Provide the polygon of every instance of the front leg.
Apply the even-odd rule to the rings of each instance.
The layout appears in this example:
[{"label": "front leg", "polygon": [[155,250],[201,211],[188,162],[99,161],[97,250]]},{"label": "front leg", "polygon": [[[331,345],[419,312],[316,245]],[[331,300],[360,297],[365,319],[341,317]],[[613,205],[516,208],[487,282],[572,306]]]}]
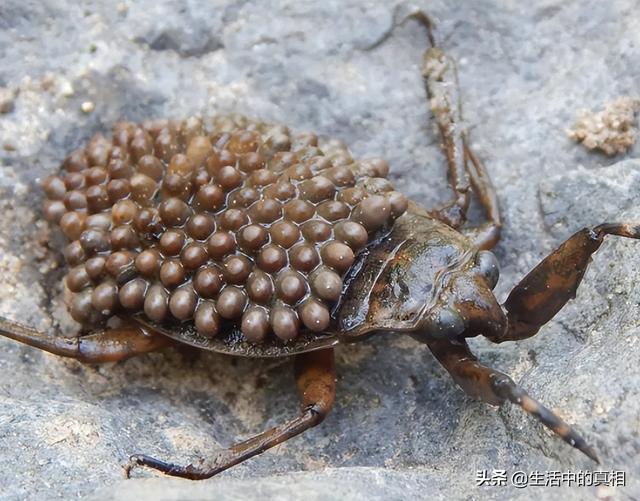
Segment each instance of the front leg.
[{"label": "front leg", "polygon": [[208,462],[209,466],[201,467],[191,465],[183,466],[170,463],[140,454],[131,456],[129,464],[124,468],[128,477],[132,468],[138,466],[144,466],[158,470],[168,475],[197,480],[207,479],[227,469],[267,450],[321,423],[332,408],[335,398],[335,386],[336,380],[333,348],[297,355],[295,361],[295,380],[302,405],[300,415],[284,424],[273,428],[224,450]]},{"label": "front leg", "polygon": [[508,328],[504,333],[498,336],[487,336],[492,341],[497,343],[528,338],[536,334],[541,327],[554,317],[557,312],[571,299],[575,297],[576,291],[582,279],[593,254],[598,250],[606,235],[614,235],[637,239],[640,239],[640,225],[617,223],[607,223],[591,228],[584,228],[573,235],[532,270],[512,291],[503,306],[507,312]]},{"label": "front leg", "polygon": [[494,405],[500,405],[505,402],[510,402],[520,407],[528,413],[534,416],[543,424],[570,445],[581,451],[594,461],[599,462],[596,452],[584,439],[579,433],[552,411],[530,396],[508,376],[498,371],[482,365],[473,354],[465,341],[447,340],[427,341],[430,349],[436,358],[451,375],[458,385],[472,398]]}]

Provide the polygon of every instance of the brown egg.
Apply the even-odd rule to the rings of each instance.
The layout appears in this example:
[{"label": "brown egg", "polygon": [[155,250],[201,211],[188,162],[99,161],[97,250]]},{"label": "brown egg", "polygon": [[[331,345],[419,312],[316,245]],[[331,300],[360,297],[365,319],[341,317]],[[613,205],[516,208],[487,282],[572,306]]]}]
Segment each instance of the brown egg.
[{"label": "brown egg", "polygon": [[406,211],[408,207],[408,201],[407,197],[403,194],[397,191],[392,191],[388,193],[387,192],[386,197],[390,204],[391,208],[391,213],[393,217],[398,217]]},{"label": "brown egg", "polygon": [[321,175],[318,175],[300,184],[299,189],[301,198],[316,203],[333,198],[336,190],[335,185],[328,178]]},{"label": "brown egg", "polygon": [[342,201],[353,207],[362,201],[367,195],[366,191],[362,188],[358,186],[354,187],[348,188],[342,190],[338,195],[338,200]]},{"label": "brown egg", "polygon": [[79,241],[75,240],[66,246],[63,252],[66,261],[70,266],[74,266],[80,264],[86,260],[86,254]]},{"label": "brown egg", "polygon": [[273,331],[277,337],[284,341],[290,341],[298,336],[300,323],[298,316],[294,310],[287,306],[277,306],[272,308],[270,317],[271,321],[271,326]]},{"label": "brown egg", "polygon": [[268,311],[264,308],[259,306],[252,306],[245,311],[242,318],[241,326],[241,330],[245,338],[252,343],[260,343],[265,340],[270,330],[269,317]]},{"label": "brown egg", "polygon": [[193,242],[187,245],[181,252],[180,258],[186,270],[194,270],[198,268],[206,262],[207,262],[209,257],[205,245]]},{"label": "brown egg", "polygon": [[349,217],[351,211],[348,205],[343,202],[333,200],[329,200],[322,203],[317,206],[317,212],[320,216],[329,221],[335,221],[341,219]]},{"label": "brown egg", "polygon": [[197,240],[205,240],[212,234],[215,229],[215,221],[213,217],[205,214],[194,214],[188,221],[186,225],[187,233],[193,238]]},{"label": "brown egg", "polygon": [[272,244],[268,244],[262,248],[259,253],[256,261],[259,267],[266,272],[273,273],[278,271],[284,267],[287,263],[287,256],[285,251],[280,246]]},{"label": "brown egg", "polygon": [[204,185],[199,188],[194,199],[196,205],[200,210],[209,211],[216,211],[223,206],[225,199],[225,193],[218,185]]},{"label": "brown egg", "polygon": [[282,214],[282,208],[280,203],[275,200],[266,198],[268,199],[261,200],[252,205],[249,212],[253,221],[263,223],[270,223],[280,218]]},{"label": "brown egg", "polygon": [[186,155],[195,166],[202,166],[207,157],[211,154],[213,146],[207,136],[195,136],[190,141],[186,151]]},{"label": "brown egg", "polygon": [[303,276],[298,272],[291,270],[287,270],[278,275],[276,282],[276,292],[279,298],[285,302],[290,304],[294,304],[301,299],[302,299],[307,292],[307,284]]},{"label": "brown egg", "polygon": [[217,183],[224,191],[228,192],[237,187],[241,184],[242,180],[242,176],[238,170],[231,166],[227,165],[220,168],[215,177]]},{"label": "brown egg", "polygon": [[163,227],[160,221],[160,217],[156,208],[145,208],[140,210],[134,219],[134,228],[140,233],[144,235],[155,235],[162,231]]},{"label": "brown egg", "polygon": [[60,226],[66,237],[70,240],[77,240],[85,229],[86,221],[86,215],[79,212],[67,212],[62,217],[60,221]]},{"label": "brown egg", "polygon": [[62,164],[67,172],[79,172],[85,170],[88,166],[87,159],[85,153],[83,149],[78,149],[69,154]]},{"label": "brown egg", "polygon": [[233,207],[245,208],[248,207],[260,198],[260,193],[255,188],[251,187],[243,187],[234,192],[229,198],[229,205]]},{"label": "brown egg", "polygon": [[139,209],[137,204],[131,200],[121,200],[113,205],[111,212],[113,221],[115,225],[120,225],[129,223],[133,222],[137,215],[138,215]]},{"label": "brown egg", "polygon": [[91,325],[95,324],[100,320],[101,316],[92,306],[91,301],[92,291],[88,290],[81,293],[74,294],[71,303],[69,311],[73,319],[82,324],[87,325]]},{"label": "brown egg", "polygon": [[86,170],[85,175],[86,183],[89,185],[98,185],[104,183],[107,179],[107,171],[103,168],[97,167],[93,167]]},{"label": "brown egg", "polygon": [[226,282],[233,284],[244,284],[252,270],[252,265],[249,259],[241,255],[233,255],[224,259],[222,270],[222,272]]},{"label": "brown egg", "polygon": [[164,232],[159,241],[160,251],[166,256],[173,256],[177,255],[181,252],[186,240],[186,237],[183,231],[179,230],[169,230]]},{"label": "brown egg", "polygon": [[379,157],[375,157],[360,161],[360,165],[365,175],[371,177],[386,177],[389,172],[389,166],[388,162],[384,159]]},{"label": "brown egg", "polygon": [[162,194],[164,198],[173,197],[186,201],[190,198],[193,188],[191,178],[172,173],[167,173],[162,182]]},{"label": "brown egg", "polygon": [[125,251],[112,253],[106,260],[105,265],[105,269],[113,278],[119,278],[133,268],[135,256],[131,252]]},{"label": "brown egg", "polygon": [[254,152],[249,152],[240,156],[240,169],[244,172],[252,172],[263,168],[265,163],[264,157],[260,153]]},{"label": "brown egg", "polygon": [[281,180],[269,186],[264,189],[263,194],[265,198],[271,198],[276,199],[280,201],[287,201],[297,196],[297,191],[295,186],[290,182],[285,180]]},{"label": "brown egg", "polygon": [[169,309],[172,315],[179,320],[188,320],[193,316],[197,303],[197,296],[191,286],[187,285],[176,290],[172,293],[169,302]]},{"label": "brown egg", "polygon": [[168,305],[169,303],[169,295],[165,288],[158,284],[155,284],[150,287],[146,295],[144,302],[144,314],[151,320],[157,322],[162,322],[167,316],[169,309]]},{"label": "brown egg", "polygon": [[179,227],[185,224],[185,223],[191,214],[191,209],[184,201],[176,197],[172,197],[162,202],[159,207],[159,213],[162,220],[167,227]]},{"label": "brown egg", "polygon": [[119,158],[112,158],[107,166],[107,171],[110,179],[129,179],[133,174],[133,169],[131,165],[128,160]]},{"label": "brown egg", "polygon": [[256,151],[260,143],[260,138],[258,134],[254,132],[243,131],[232,134],[226,146],[227,149],[232,152],[238,154],[247,153]]},{"label": "brown egg", "polygon": [[72,211],[80,210],[81,211],[87,208],[88,203],[84,193],[84,191],[76,190],[72,190],[67,192],[64,196],[64,204],[67,210]]},{"label": "brown egg", "polygon": [[220,226],[227,230],[236,231],[249,222],[249,220],[245,210],[243,209],[227,209],[220,217]]},{"label": "brown egg", "polygon": [[190,180],[194,174],[196,166],[194,164],[188,157],[189,156],[179,153],[172,157],[167,170],[167,174],[174,174],[180,177]]},{"label": "brown egg", "polygon": [[76,173],[72,172],[65,175],[64,180],[65,186],[67,190],[71,190],[84,188],[86,183],[84,175],[81,173]]},{"label": "brown egg", "polygon": [[92,229],[88,229],[83,231],[78,239],[83,249],[88,255],[106,251],[110,249],[110,233],[100,230]]},{"label": "brown egg", "polygon": [[84,264],[86,272],[92,281],[97,281],[104,277],[106,260],[103,256],[97,256],[87,260]]},{"label": "brown egg", "polygon": [[45,193],[47,197],[51,200],[62,200],[64,197],[66,192],[66,188],[63,180],[57,176],[53,175],[48,177],[43,181],[42,186]]},{"label": "brown egg", "polygon": [[86,149],[86,155],[89,166],[97,166],[106,165],[107,161],[108,161],[112,146],[102,135],[95,135],[90,141]]},{"label": "brown egg", "polygon": [[149,155],[153,150],[153,141],[150,135],[143,130],[137,130],[129,146],[129,151],[134,162],[140,162],[140,160],[146,156],[151,156]]},{"label": "brown egg", "polygon": [[164,168],[160,160],[156,157],[152,155],[143,155],[138,161],[138,172],[148,177],[157,182],[161,181],[164,175]]},{"label": "brown egg", "polygon": [[306,243],[302,243],[296,245],[289,250],[289,260],[292,267],[297,270],[307,272],[313,270],[319,262],[319,256],[314,246]]},{"label": "brown egg", "polygon": [[176,139],[169,129],[165,128],[160,131],[154,141],[154,152],[156,156],[165,162],[169,162],[172,156],[177,152],[178,146],[177,137]]},{"label": "brown egg", "polygon": [[359,249],[365,246],[368,242],[368,234],[365,228],[359,223],[352,221],[341,221],[334,228],[336,238],[344,242],[353,249]]},{"label": "brown egg", "polygon": [[327,329],[330,323],[330,314],[327,307],[315,299],[309,299],[297,308],[303,324],[310,330],[314,332],[321,332]]},{"label": "brown egg", "polygon": [[66,277],[66,284],[70,291],[75,292],[81,292],[85,288],[90,285],[91,281],[89,276],[84,266],[78,265],[69,272]]},{"label": "brown egg", "polygon": [[316,271],[314,272],[310,278],[310,283],[313,293],[318,297],[331,303],[336,302],[340,297],[342,290],[342,280],[338,274],[326,267],[321,267]]},{"label": "brown egg", "polygon": [[109,231],[112,225],[112,221],[111,214],[107,211],[100,213],[91,215],[87,217],[86,222],[86,227],[105,231]]},{"label": "brown egg", "polygon": [[295,164],[285,170],[285,175],[291,179],[297,181],[302,181],[306,180],[311,179],[314,175],[310,168],[304,164]]},{"label": "brown egg", "polygon": [[220,270],[212,266],[206,266],[199,269],[195,275],[193,281],[194,288],[199,295],[206,298],[213,298],[218,294],[223,285],[222,276]]},{"label": "brown egg", "polygon": [[247,300],[246,296],[239,288],[231,286],[227,286],[221,292],[216,303],[217,310],[221,317],[228,319],[234,319],[239,318],[244,310]]},{"label": "brown egg", "polygon": [[111,202],[105,186],[101,185],[97,185],[88,187],[85,193],[87,206],[90,212],[94,213],[102,211],[111,207]]},{"label": "brown egg", "polygon": [[262,271],[256,270],[251,273],[246,284],[246,288],[249,298],[253,301],[259,304],[268,304],[271,300],[274,288],[272,280],[270,276]]},{"label": "brown egg", "polygon": [[167,260],[160,266],[160,279],[163,285],[168,288],[174,288],[185,282],[186,274],[184,268],[181,262],[177,260]]},{"label": "brown egg", "polygon": [[321,254],[324,264],[332,267],[342,273],[348,270],[351,265],[352,265],[355,258],[353,251],[349,246],[340,242],[332,241],[323,246],[321,250]]},{"label": "brown egg", "polygon": [[126,309],[132,311],[137,311],[142,309],[148,284],[146,281],[140,278],[136,278],[128,282],[121,287],[119,291],[119,303]]},{"label": "brown egg", "polygon": [[353,219],[360,223],[369,231],[375,231],[379,229],[387,223],[391,215],[391,206],[388,199],[381,195],[371,195],[362,201],[354,210]]},{"label": "brown egg", "polygon": [[125,198],[130,195],[130,183],[128,179],[113,179],[108,182],[106,187],[109,200],[113,203]]},{"label": "brown egg", "polygon": [[93,290],[91,298],[92,306],[103,315],[107,316],[113,313],[119,307],[118,298],[118,288],[114,282],[104,282],[100,284]]},{"label": "brown egg", "polygon": [[238,243],[242,249],[248,252],[253,252],[259,250],[268,240],[268,233],[266,229],[257,224],[250,224],[241,229],[238,234]]},{"label": "brown egg", "polygon": [[273,242],[281,246],[286,248],[290,247],[300,239],[300,232],[296,224],[285,220],[276,223],[270,228],[269,233]]},{"label": "brown egg", "polygon": [[321,221],[315,220],[311,220],[313,221],[308,221],[301,226],[302,234],[307,241],[312,242],[321,242],[325,241],[331,237],[332,231],[332,227],[328,223]]},{"label": "brown egg", "polygon": [[348,167],[344,166],[337,166],[323,171],[323,175],[330,179],[334,184],[339,187],[352,186],[355,184],[355,176],[352,169]]},{"label": "brown egg", "polygon": [[298,156],[293,152],[286,151],[282,151],[274,154],[270,162],[269,168],[275,172],[281,172],[286,170],[298,162]]},{"label": "brown egg", "polygon": [[236,247],[235,239],[231,233],[221,231],[217,231],[211,235],[207,242],[207,249],[210,256],[216,260],[220,260],[225,256],[235,251]]},{"label": "brown egg", "polygon": [[63,215],[65,214],[67,210],[63,202],[58,200],[45,200],[43,206],[43,214],[46,220],[54,223],[59,224]]},{"label": "brown egg", "polygon": [[159,272],[162,261],[162,259],[158,251],[154,249],[147,249],[140,253],[135,259],[135,266],[139,273],[142,275],[150,277],[155,276]]},{"label": "brown egg", "polygon": [[148,205],[158,189],[157,183],[150,177],[140,173],[136,173],[130,178],[131,195],[134,201],[142,205]]},{"label": "brown egg", "polygon": [[260,169],[253,172],[250,176],[248,181],[252,185],[261,187],[269,185],[277,181],[278,177],[277,173],[274,172],[268,169]]},{"label": "brown egg", "polygon": [[195,327],[199,334],[208,337],[213,337],[219,333],[221,320],[213,301],[202,301],[197,307],[194,318]]},{"label": "brown egg", "polygon": [[111,241],[111,248],[115,250],[120,249],[135,249],[140,243],[137,234],[133,228],[129,225],[124,225],[113,229],[111,232],[110,243]]},{"label": "brown egg", "polygon": [[285,218],[298,223],[301,223],[310,219],[315,213],[315,207],[310,203],[306,201],[298,199],[294,199],[284,205],[284,212]]}]

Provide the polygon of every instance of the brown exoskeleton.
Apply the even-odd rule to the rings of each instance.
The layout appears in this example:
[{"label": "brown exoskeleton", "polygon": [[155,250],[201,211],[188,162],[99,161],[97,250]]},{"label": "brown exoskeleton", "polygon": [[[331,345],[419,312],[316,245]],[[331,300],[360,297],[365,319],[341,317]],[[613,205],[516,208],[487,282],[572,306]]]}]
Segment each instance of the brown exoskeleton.
[{"label": "brown exoskeleton", "polygon": [[[429,211],[405,200],[383,182],[384,168],[363,169],[342,149],[326,163],[317,161],[323,154],[312,137],[290,142],[289,133],[279,129],[261,143],[253,140],[261,126],[251,122],[242,130],[192,131],[192,125],[149,124],[138,128],[127,123],[117,128],[111,146],[99,141],[87,149],[90,165],[84,165],[84,152],[64,164],[69,174],[44,186],[49,199],[44,216],[60,225],[72,242],[64,252],[73,269],[67,277],[67,287],[76,295],[69,310],[86,327],[84,335],[74,338],[52,336],[0,317],[1,335],[53,353],[90,363],[122,360],[178,343],[238,356],[257,357],[295,357],[295,377],[303,408],[298,417],[223,451],[203,467],[174,465],[143,455],[133,455],[126,471],[139,464],[173,475],[194,479],[205,479],[260,453],[320,423],[333,406],[335,395],[334,347],[384,332],[407,334],[426,345],[468,395],[496,406],[509,400],[537,418],[567,442],[597,462],[597,454],[573,428],[532,398],[507,376],[481,364],[470,351],[465,338],[481,335],[496,343],[524,339],[536,334],[574,295],[590,259],[608,234],[640,239],[640,226],[613,223],[580,230],[554,251],[516,286],[502,306],[491,293],[498,280],[498,264],[490,250],[498,241],[502,224],[496,196],[487,172],[470,147],[460,116],[453,63],[435,46],[427,17],[420,13],[413,16],[427,27],[431,46],[425,54],[422,70],[431,108],[442,138],[454,198],[446,206]],[[463,229],[472,193],[478,197],[489,221],[475,229]],[[305,215],[305,206],[280,212],[288,189],[306,202],[313,215]],[[296,238],[286,245],[286,230],[274,231],[277,221],[285,221]],[[249,198],[248,179],[262,190],[244,206],[240,200]],[[251,213],[252,204],[273,199],[274,217],[265,203]],[[216,226],[224,228],[227,241],[212,239]],[[121,318],[120,327],[107,327],[105,316]],[[211,202],[224,186],[221,206]],[[162,185],[150,184],[154,168]],[[199,267],[207,267],[208,275],[198,278]],[[353,222],[348,233],[339,221]],[[271,244],[270,261],[262,252]],[[258,175],[247,176],[255,164]],[[255,224],[245,226],[248,213]],[[246,307],[247,295],[255,304]],[[217,254],[230,241],[229,249]]]}]

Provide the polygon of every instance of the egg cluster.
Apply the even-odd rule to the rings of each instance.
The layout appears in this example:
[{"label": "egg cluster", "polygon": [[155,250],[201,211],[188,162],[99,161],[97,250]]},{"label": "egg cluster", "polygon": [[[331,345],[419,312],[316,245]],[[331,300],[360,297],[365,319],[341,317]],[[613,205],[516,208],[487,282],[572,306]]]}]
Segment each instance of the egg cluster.
[{"label": "egg cluster", "polygon": [[203,336],[217,336],[224,320],[236,322],[247,341],[258,344],[272,333],[284,342],[294,339],[303,328],[320,333],[330,325],[330,308],[341,296],[344,276],[360,250],[407,209],[407,201],[385,178],[389,167],[381,158],[355,162],[344,145],[336,140],[320,140],[313,134],[292,135],[288,128],[236,117],[219,117],[206,126],[197,118],[180,121],[156,120],[140,124],[116,123],[111,142],[99,134],[83,149],[75,151],[64,161],[61,175],[48,177],[42,185],[47,196],[44,206],[45,218],[58,224],[70,242],[63,251],[70,268],[65,284],[71,292],[70,314],[83,325],[97,325],[113,315],[144,313],[152,322],[190,321]]}]

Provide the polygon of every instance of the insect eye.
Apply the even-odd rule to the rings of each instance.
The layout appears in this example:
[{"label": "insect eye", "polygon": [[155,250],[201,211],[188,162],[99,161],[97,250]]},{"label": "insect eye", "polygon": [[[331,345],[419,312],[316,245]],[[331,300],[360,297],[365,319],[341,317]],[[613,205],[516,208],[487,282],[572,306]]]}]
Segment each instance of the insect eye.
[{"label": "insect eye", "polygon": [[499,267],[498,262],[494,254],[489,251],[479,251],[477,257],[477,265],[480,272],[485,278],[489,287],[492,289],[496,286],[499,278]]},{"label": "insect eye", "polygon": [[439,310],[432,319],[432,326],[430,334],[437,339],[450,339],[462,333],[465,328],[465,323],[461,316],[456,312],[448,308],[444,308]]}]

